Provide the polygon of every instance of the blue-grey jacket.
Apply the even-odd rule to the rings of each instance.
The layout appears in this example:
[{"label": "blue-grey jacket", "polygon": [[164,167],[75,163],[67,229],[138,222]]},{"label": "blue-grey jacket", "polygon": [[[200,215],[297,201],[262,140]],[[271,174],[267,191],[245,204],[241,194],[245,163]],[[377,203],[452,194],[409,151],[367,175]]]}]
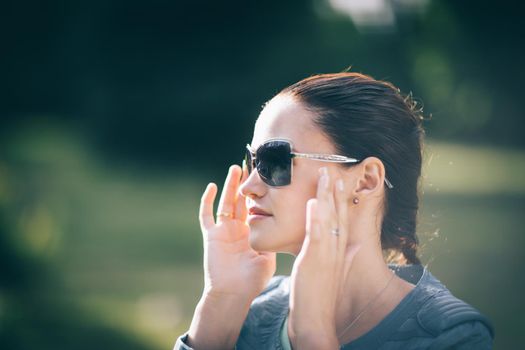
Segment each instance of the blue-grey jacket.
[{"label": "blue-grey jacket", "polygon": [[[351,342],[340,346],[344,350],[401,349],[405,350],[418,349],[491,349],[494,336],[493,328],[489,320],[476,309],[456,297],[422,265],[389,265],[399,276],[417,286],[400,302],[398,306],[377,325],[368,332]],[[249,312],[241,330],[236,346],[237,350],[282,349],[280,331],[289,310],[289,276],[274,276],[265,289],[252,303]],[[177,339],[174,350],[192,350],[185,343],[187,332]]]}]

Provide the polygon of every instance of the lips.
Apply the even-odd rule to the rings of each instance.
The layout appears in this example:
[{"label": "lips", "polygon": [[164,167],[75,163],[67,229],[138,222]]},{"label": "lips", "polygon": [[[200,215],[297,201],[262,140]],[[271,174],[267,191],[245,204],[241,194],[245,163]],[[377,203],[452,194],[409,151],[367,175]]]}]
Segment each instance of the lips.
[{"label": "lips", "polygon": [[271,214],[260,208],[256,207],[250,207],[248,210],[249,215],[267,216],[272,216]]}]

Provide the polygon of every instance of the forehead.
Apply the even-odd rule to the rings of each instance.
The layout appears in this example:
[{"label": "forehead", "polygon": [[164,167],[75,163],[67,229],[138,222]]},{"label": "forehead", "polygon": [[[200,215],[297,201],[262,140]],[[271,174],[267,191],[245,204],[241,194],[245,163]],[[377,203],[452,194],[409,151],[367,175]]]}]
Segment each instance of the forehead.
[{"label": "forehead", "polygon": [[296,99],[287,95],[282,96],[278,95],[268,102],[268,103],[261,112],[256,122],[251,146],[255,148],[269,139],[278,138],[288,139],[292,142],[294,149],[303,152],[309,151],[309,150],[318,152],[332,149],[331,144],[318,127],[313,121],[316,115],[315,113],[307,109]]}]

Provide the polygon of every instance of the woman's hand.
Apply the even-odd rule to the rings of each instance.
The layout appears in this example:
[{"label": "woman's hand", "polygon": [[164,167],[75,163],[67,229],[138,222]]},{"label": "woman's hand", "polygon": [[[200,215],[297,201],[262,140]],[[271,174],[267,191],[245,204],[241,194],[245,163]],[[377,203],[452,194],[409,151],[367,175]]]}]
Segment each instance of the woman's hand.
[{"label": "woman's hand", "polygon": [[340,344],[337,338],[335,319],[337,306],[342,294],[342,289],[355,255],[360,246],[347,246],[348,236],[348,204],[344,189],[344,184],[342,180],[332,181],[326,168],[321,168],[317,192],[317,198],[309,200],[307,204],[306,235],[302,248],[295,261],[291,275],[290,310],[288,328],[293,347],[297,349],[314,348],[339,348]]},{"label": "woman's hand", "polygon": [[217,296],[231,296],[241,298],[240,300],[250,302],[263,290],[274,273],[276,268],[276,253],[258,252],[252,249],[249,243],[249,227],[246,222],[247,210],[244,196],[239,193],[239,186],[248,176],[246,168],[242,169],[236,165],[232,165],[229,170],[221,196],[218,208],[217,219],[214,219],[213,206],[217,191],[217,186],[211,182],[207,187],[202,197],[199,216],[201,228],[203,234],[204,254],[205,293]]},{"label": "woman's hand", "polygon": [[235,345],[252,301],[263,290],[274,273],[276,268],[275,253],[258,252],[252,249],[249,243],[249,227],[246,222],[247,210],[244,197],[238,191],[240,183],[247,178],[246,168],[242,170],[235,165],[230,167],[220,199],[217,218],[214,218],[213,205],[217,192],[217,186],[211,182],[207,187],[201,199],[199,218],[203,236],[204,254],[204,272],[205,282],[203,294],[196,308],[188,334],[187,344],[197,350],[232,349]]}]

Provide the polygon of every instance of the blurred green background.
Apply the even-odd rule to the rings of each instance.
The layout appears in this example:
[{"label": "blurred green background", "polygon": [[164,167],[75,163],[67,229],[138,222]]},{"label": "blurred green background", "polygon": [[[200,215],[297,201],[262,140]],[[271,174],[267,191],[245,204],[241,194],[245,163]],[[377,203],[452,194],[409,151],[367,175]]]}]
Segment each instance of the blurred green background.
[{"label": "blurred green background", "polygon": [[[518,222],[525,212],[525,120],[522,112],[525,50],[520,41],[524,34],[520,8],[513,2],[482,3],[473,1],[399,0],[357,1],[351,0],[269,1],[46,1],[3,1],[2,5],[0,72],[0,343],[1,349],[167,349],[187,329],[202,288],[202,242],[197,220],[198,200],[207,182],[222,183],[228,164],[239,163],[261,105],[285,86],[314,73],[337,72],[352,66],[352,70],[394,82],[405,93],[412,92],[429,116],[419,229],[422,260],[457,296],[474,305],[493,320],[496,330],[495,349],[519,348],[525,341],[523,314],[525,232]],[[289,274],[293,260],[292,256],[278,255],[278,274]]]}]

